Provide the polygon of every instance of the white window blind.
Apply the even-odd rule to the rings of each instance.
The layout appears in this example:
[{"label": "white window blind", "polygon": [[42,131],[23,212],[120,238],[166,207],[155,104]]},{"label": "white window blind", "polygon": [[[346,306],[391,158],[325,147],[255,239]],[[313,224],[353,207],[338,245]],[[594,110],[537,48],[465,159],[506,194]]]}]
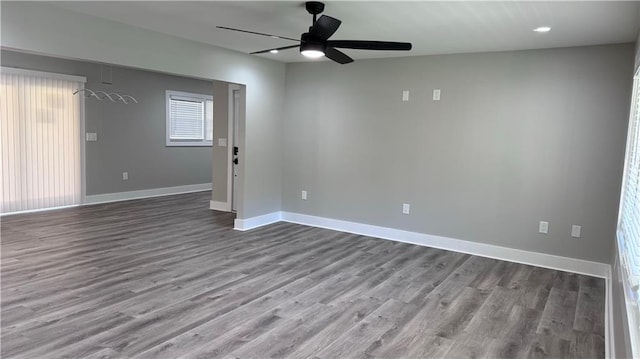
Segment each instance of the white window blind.
[{"label": "white window blind", "polygon": [[166,99],[167,103],[167,146],[211,146],[213,135],[213,101],[211,96],[173,91],[167,91]]},{"label": "white window blind", "polygon": [[[625,167],[617,234],[620,259],[625,275],[625,292],[632,343],[640,344],[640,211],[640,69],[634,80],[633,98],[630,117],[625,162]],[[634,354],[638,355],[639,347],[634,347]]]},{"label": "white window blind", "polygon": [[0,133],[2,166],[0,212],[7,213],[79,204],[81,200],[81,129],[80,96],[74,96],[72,92],[83,85],[80,81],[69,80],[70,76],[32,72],[2,68],[0,76]]}]

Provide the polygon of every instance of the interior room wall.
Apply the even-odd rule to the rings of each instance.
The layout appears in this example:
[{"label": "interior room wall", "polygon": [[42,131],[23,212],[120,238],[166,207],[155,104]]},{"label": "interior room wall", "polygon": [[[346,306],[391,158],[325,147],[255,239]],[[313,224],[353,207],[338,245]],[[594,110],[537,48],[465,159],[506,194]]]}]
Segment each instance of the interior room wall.
[{"label": "interior room wall", "polygon": [[635,63],[635,67],[636,71],[640,68],[640,31],[636,42],[636,50]]},{"label": "interior room wall", "polygon": [[[287,64],[284,139],[283,211],[293,212],[381,226],[593,261],[609,263],[615,231],[630,94],[629,73],[633,65],[633,44],[543,50],[365,60],[346,65],[327,62]],[[538,234],[538,221],[549,221],[549,234]],[[571,238],[571,225],[582,225],[581,239]],[[432,101],[433,89],[441,89],[441,101]],[[410,204],[410,215],[401,214],[403,202]],[[408,103],[401,100],[404,89],[410,91]],[[308,200],[301,200],[301,190],[308,190]]]},{"label": "interior room wall", "polygon": [[215,102],[214,107],[214,143],[212,149],[212,155],[209,161],[216,164],[226,164],[223,166],[212,166],[212,181],[213,187],[212,196],[212,200],[222,202],[226,202],[227,198],[227,180],[228,166],[226,165],[228,161],[228,147],[218,145],[218,139],[223,138],[227,139],[228,146],[230,146],[232,142],[228,135],[229,97],[229,84],[225,82],[215,81],[213,88]]},{"label": "interior room wall", "polygon": [[246,115],[241,130],[240,173],[239,186],[244,195],[238,202],[238,219],[248,218],[281,210],[282,192],[282,116],[284,96],[285,65],[277,62],[118,23],[83,14],[75,13],[48,3],[37,2],[12,2],[2,1],[1,5],[1,44],[4,48],[73,59],[87,60],[150,70],[190,77],[212,79],[246,85]]},{"label": "interior room wall", "polygon": [[[85,132],[97,133],[98,141],[85,142],[86,154],[86,195],[93,195],[187,185],[212,183],[211,147],[165,147],[166,129],[166,112],[165,91],[170,90],[213,95],[214,82],[114,66],[105,66],[96,63],[68,60],[2,50],[0,61],[4,66],[83,76],[87,77],[86,88],[134,96],[140,102],[136,104],[116,103],[89,98],[85,99]],[[112,84],[102,84],[102,69],[109,73]],[[128,172],[128,180],[122,180],[122,172]],[[220,102],[214,99],[216,105]],[[223,118],[226,122],[226,113]]]}]

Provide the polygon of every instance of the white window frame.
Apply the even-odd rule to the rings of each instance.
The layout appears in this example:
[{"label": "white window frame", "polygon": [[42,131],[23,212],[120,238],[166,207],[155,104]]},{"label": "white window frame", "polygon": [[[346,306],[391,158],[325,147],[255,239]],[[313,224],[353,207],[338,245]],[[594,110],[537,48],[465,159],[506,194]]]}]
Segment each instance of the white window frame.
[{"label": "white window frame", "polygon": [[[209,125],[206,116],[206,101],[211,101],[211,112],[213,112],[213,96],[209,95],[170,90],[166,90],[166,95],[165,99],[166,107],[166,125],[165,129],[166,135],[166,140],[165,145],[169,147],[192,147],[196,146],[201,147],[205,146],[207,147],[211,147],[213,143],[213,135],[211,140],[206,139],[209,128],[208,125],[213,126],[213,121]],[[171,99],[176,97],[191,100],[197,102],[203,102],[205,110],[203,113],[203,127],[204,135],[202,140],[198,139],[189,140],[185,139],[172,139],[170,135],[171,133]]]},{"label": "white window frame", "polygon": [[[625,214],[625,206],[629,206],[634,204],[626,202],[628,188],[629,170],[631,155],[631,148],[640,141],[640,136],[634,137],[634,123],[640,115],[640,69],[638,69],[634,77],[634,83],[626,148],[623,180],[618,218],[617,241],[618,253],[622,275],[623,293],[626,310],[631,347],[633,357],[640,355],[640,302],[639,297],[640,293],[637,272],[640,268],[634,267],[633,261],[629,257],[631,253],[629,249],[640,241],[640,233],[625,233],[624,229],[623,218]],[[640,206],[640,199],[635,197],[635,206]]]}]

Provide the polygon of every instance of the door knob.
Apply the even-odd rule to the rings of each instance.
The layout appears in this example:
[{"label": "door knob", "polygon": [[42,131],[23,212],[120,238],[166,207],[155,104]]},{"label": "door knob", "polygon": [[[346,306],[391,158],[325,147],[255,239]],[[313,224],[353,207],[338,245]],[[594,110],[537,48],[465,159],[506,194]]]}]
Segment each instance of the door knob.
[{"label": "door knob", "polygon": [[234,158],[233,163],[237,165],[238,163],[238,158]]}]

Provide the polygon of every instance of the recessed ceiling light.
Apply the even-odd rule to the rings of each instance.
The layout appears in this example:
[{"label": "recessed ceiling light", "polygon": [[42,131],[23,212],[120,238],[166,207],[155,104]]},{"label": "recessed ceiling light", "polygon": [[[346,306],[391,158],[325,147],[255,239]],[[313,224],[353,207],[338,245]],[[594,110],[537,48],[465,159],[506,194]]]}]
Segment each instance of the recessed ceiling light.
[{"label": "recessed ceiling light", "polygon": [[273,50],[268,51],[273,54],[277,54],[279,51],[277,49],[273,49]]},{"label": "recessed ceiling light", "polygon": [[545,33],[551,31],[551,27],[546,26],[542,26],[534,29],[533,31],[540,33]]}]

